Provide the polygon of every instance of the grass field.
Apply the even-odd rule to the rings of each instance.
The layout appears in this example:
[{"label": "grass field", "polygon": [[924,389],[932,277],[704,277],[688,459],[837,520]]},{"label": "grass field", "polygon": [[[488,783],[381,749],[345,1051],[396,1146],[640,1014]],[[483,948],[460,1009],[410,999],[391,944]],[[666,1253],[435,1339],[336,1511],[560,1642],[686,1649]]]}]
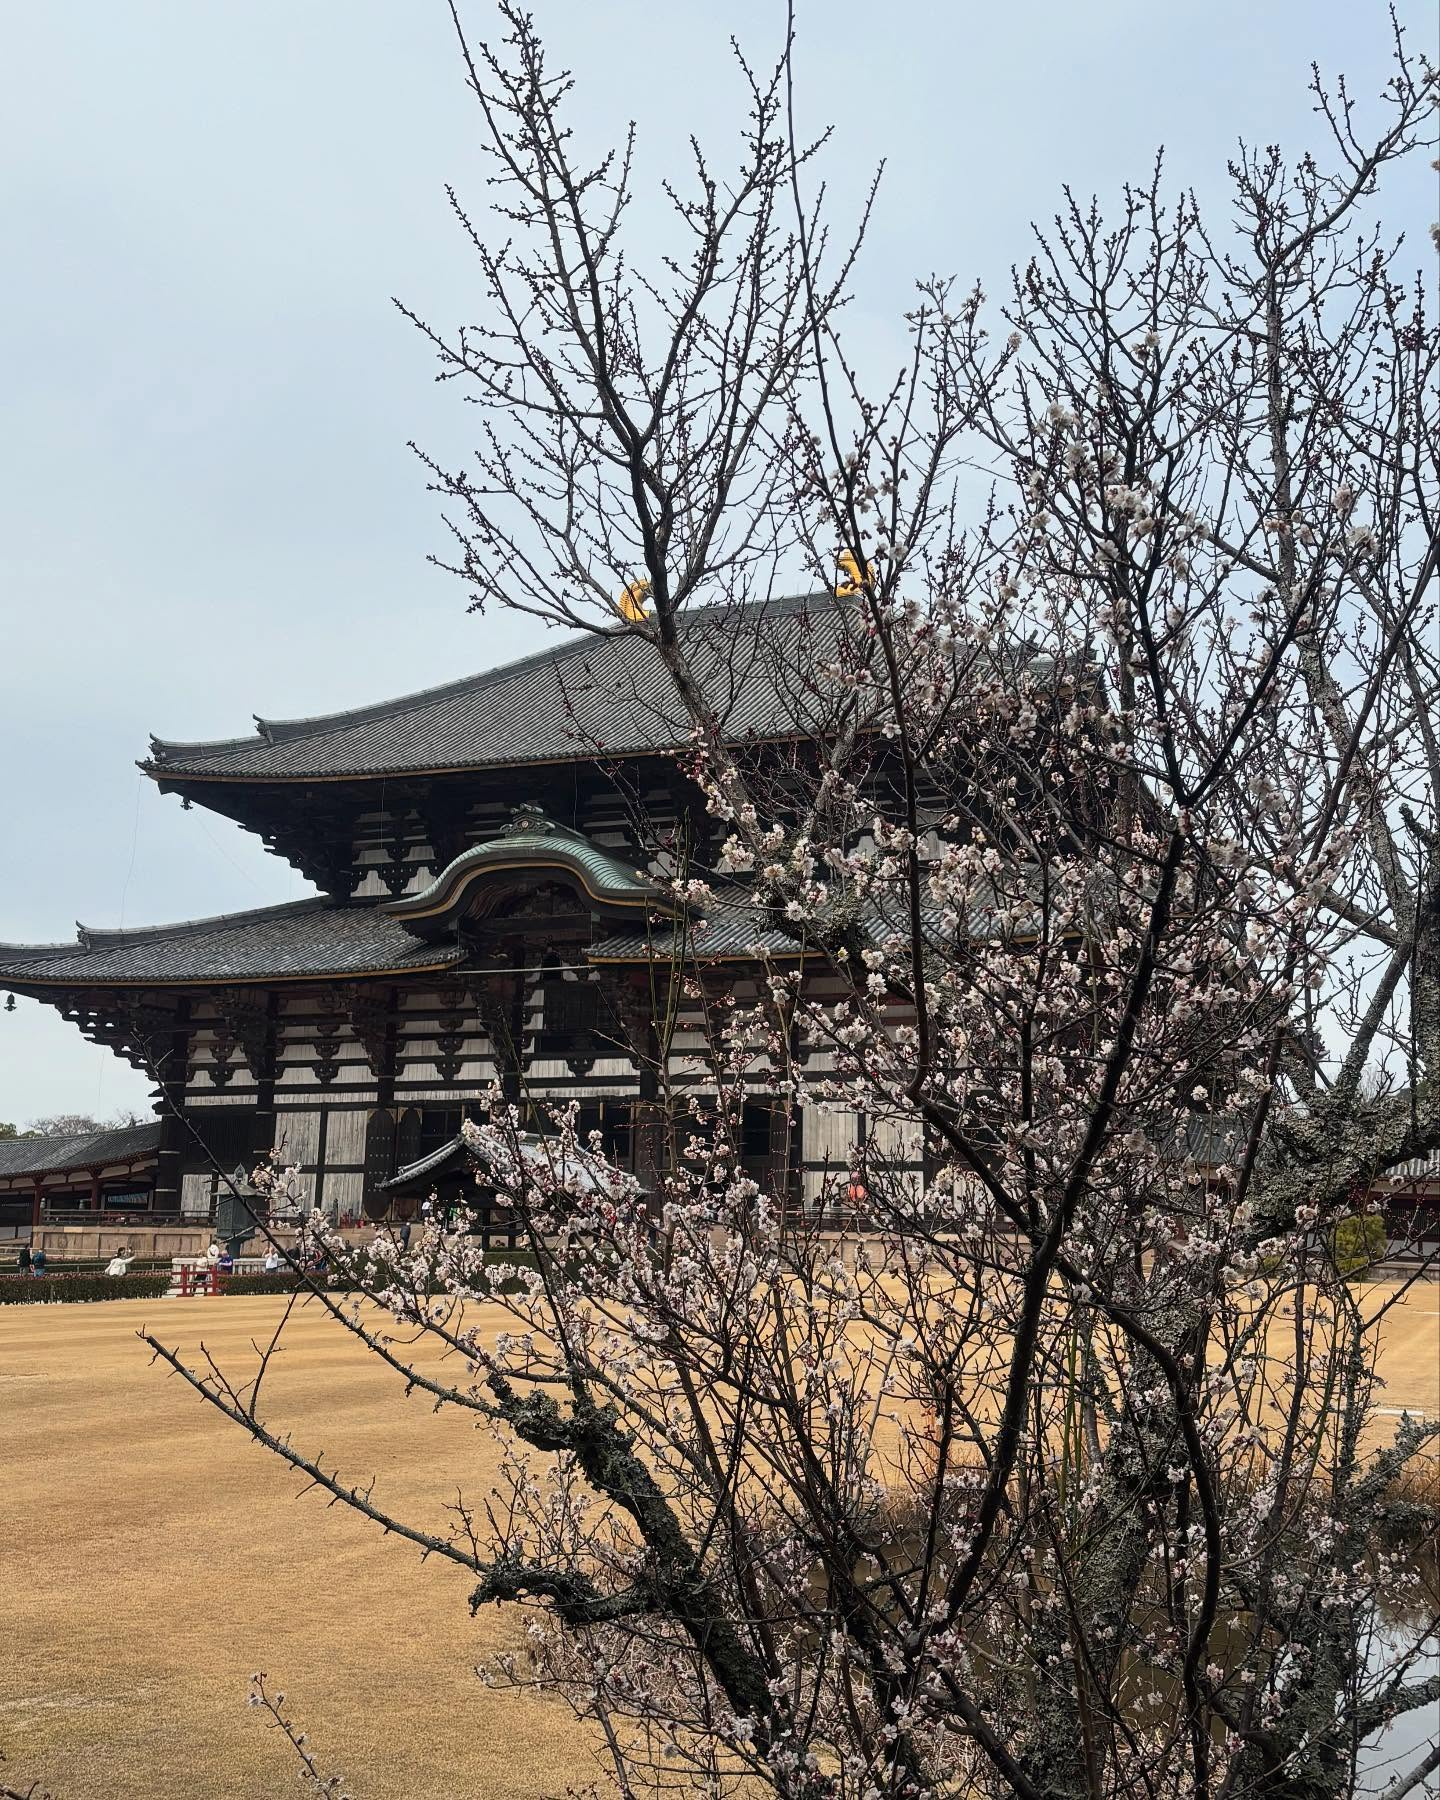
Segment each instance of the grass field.
[{"label": "grass field", "polygon": [[[244,1702],[250,1670],[265,1668],[308,1731],[321,1764],[343,1771],[363,1800],[527,1800],[587,1782],[594,1768],[586,1737],[559,1705],[486,1690],[473,1666],[516,1635],[514,1622],[489,1610],[470,1620],[464,1572],[434,1564],[313,1492],[297,1498],[300,1481],[155,1365],[134,1335],[142,1323],[192,1353],[203,1341],[231,1366],[275,1325],[282,1302],[270,1296],[207,1302],[120,1302],[88,1306],[0,1307],[0,1744],[9,1781],[41,1780],[59,1800],[264,1800],[297,1789],[288,1748]],[[267,1415],[358,1478],[384,1470],[377,1500],[441,1531],[458,1483],[477,1500],[489,1486],[497,1454],[490,1435],[454,1413],[433,1414],[314,1310],[298,1313],[270,1379]],[[1392,1319],[1384,1352],[1385,1407],[1440,1413],[1440,1286],[1423,1284]]]},{"label": "grass field", "polygon": [[[486,1690],[473,1666],[516,1633],[492,1608],[470,1620],[465,1571],[431,1562],[315,1493],[296,1498],[302,1482],[155,1364],[134,1334],[142,1323],[191,1351],[201,1340],[233,1367],[252,1339],[269,1336],[283,1301],[259,1297],[0,1309],[0,1643],[0,1742],[8,1781],[39,1779],[61,1800],[263,1800],[298,1789],[290,1750],[245,1701],[250,1671],[265,1668],[308,1731],[320,1762],[343,1773],[365,1800],[529,1800],[591,1777],[588,1742],[562,1706]],[[358,1477],[386,1470],[376,1498],[443,1532],[458,1482],[479,1498],[491,1485],[494,1440],[453,1410],[437,1416],[314,1309],[297,1314],[270,1377],[269,1415]]]}]

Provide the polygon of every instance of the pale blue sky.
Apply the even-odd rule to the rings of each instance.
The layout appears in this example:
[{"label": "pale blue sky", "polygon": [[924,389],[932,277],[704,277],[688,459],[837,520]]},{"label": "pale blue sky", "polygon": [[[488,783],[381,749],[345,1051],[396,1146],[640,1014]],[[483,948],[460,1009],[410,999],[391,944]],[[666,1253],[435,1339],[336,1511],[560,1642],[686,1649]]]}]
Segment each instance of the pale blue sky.
[{"label": "pale blue sky", "polygon": [[[461,590],[424,563],[443,535],[407,438],[455,456],[465,446],[466,409],[433,383],[424,346],[388,303],[393,292],[444,325],[477,311],[463,244],[445,209],[445,181],[481,205],[478,143],[441,0],[53,0],[8,10],[0,114],[4,433],[0,467],[0,602],[6,668],[0,723],[0,941],[55,940],[86,924],[148,923],[285,900],[305,887],[238,828],[158,795],[133,767],[152,732],[183,739],[245,732],[252,714],[306,714],[427,685],[535,647],[534,623],[467,617]],[[1236,135],[1297,149],[1317,141],[1305,86],[1310,59],[1345,70],[1368,103],[1384,78],[1388,28],[1380,0],[1068,0],[1022,0],[983,8],[962,0],[800,0],[800,74],[808,115],[840,126],[828,167],[842,207],[882,156],[889,168],[860,280],[854,329],[882,351],[917,274],[938,270],[994,281],[1027,250],[1026,220],[1053,212],[1062,181],[1109,198],[1165,144],[1172,177],[1219,199]],[[596,143],[639,118],[642,188],[676,165],[686,131],[722,151],[738,99],[726,39],[738,32],[759,59],[774,49],[784,16],[778,0],[536,0],[552,53],[579,73],[578,122]],[[147,1104],[145,1081],[32,1001],[0,1015],[0,1119]],[[1424,267],[1433,178],[1419,158],[1385,210]],[[1413,31],[1434,40],[1433,7],[1406,4]],[[661,215],[644,204],[634,218],[641,255]],[[475,0],[466,14],[478,34],[493,16]]]}]

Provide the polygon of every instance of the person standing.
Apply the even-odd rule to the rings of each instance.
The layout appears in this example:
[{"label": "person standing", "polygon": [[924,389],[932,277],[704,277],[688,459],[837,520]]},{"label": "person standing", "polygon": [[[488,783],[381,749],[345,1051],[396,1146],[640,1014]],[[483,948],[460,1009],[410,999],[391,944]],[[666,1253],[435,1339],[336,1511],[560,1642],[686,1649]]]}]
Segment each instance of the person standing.
[{"label": "person standing", "polygon": [[31,1262],[31,1274],[35,1277],[44,1277],[46,1264],[46,1253],[42,1245],[33,1251]]},{"label": "person standing", "polygon": [[28,1241],[22,1241],[19,1247],[18,1256],[18,1272],[22,1275],[30,1274],[31,1267],[31,1249]]}]

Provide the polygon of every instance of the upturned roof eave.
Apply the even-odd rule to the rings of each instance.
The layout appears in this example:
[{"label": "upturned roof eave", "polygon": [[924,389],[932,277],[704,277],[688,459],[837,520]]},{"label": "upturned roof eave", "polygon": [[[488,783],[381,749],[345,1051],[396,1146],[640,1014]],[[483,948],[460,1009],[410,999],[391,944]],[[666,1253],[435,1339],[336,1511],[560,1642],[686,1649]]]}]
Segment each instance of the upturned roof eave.
[{"label": "upturned roof eave", "polygon": [[639,635],[627,626],[615,630],[571,636],[564,642],[496,667],[379,701],[324,714],[284,719],[270,719],[254,714],[255,730],[252,735],[215,740],[174,741],[151,735],[152,758],[139,766],[165,767],[166,758],[240,752],[371,721],[418,706],[495,684],[500,680],[544,665],[581,647],[593,637],[615,637]]},{"label": "upturned roof eave", "polygon": [[[322,770],[275,772],[193,770],[137,758],[135,767],[164,788],[195,784],[227,784],[257,788],[377,782],[497,772],[512,768],[561,767],[605,761],[676,760],[690,750],[687,744],[648,745],[583,744],[567,754],[514,754],[487,760],[453,761],[413,765],[398,763],[384,767],[330,771]],[[727,744],[757,746],[814,741],[817,735],[813,730],[798,729],[783,733],[738,732],[725,738]],[[242,749],[264,748],[250,740],[241,740]]]},{"label": "upturned roof eave", "polygon": [[22,967],[0,966],[0,990],[28,997],[41,997],[41,990],[153,991],[168,990],[183,992],[202,989],[271,988],[329,982],[357,982],[401,978],[446,972],[463,959],[463,952],[458,949],[430,960],[371,966],[351,965],[325,969],[226,972],[212,975],[179,975],[149,974],[141,976],[90,975],[76,972],[48,977],[25,973]]},{"label": "upturned roof eave", "polygon": [[[294,719],[270,719],[257,716],[254,736],[185,741],[150,737],[151,756],[138,760],[137,766],[157,783],[242,782],[256,784],[383,779],[404,775],[421,777],[513,766],[561,765],[598,756],[676,756],[684,744],[577,743],[573,752],[435,762],[433,758],[412,764],[339,771],[317,768],[312,772],[193,768],[195,761],[238,758],[412,711],[445,699],[479,693],[549,665],[557,665],[595,645],[618,640],[653,641],[633,626],[618,624],[612,628],[576,633],[555,644],[485,671],[367,705]],[[790,617],[810,607],[839,606],[835,595],[822,590],[750,603],[722,602],[681,613],[686,626],[726,617],[742,606],[760,619]],[[786,741],[809,733],[793,732],[772,738],[757,733],[752,741]]]},{"label": "upturned roof eave", "polygon": [[0,943],[0,969],[17,966],[26,959],[40,960],[48,956],[87,954],[97,949],[113,949],[132,944],[169,942],[234,927],[243,927],[287,916],[298,916],[338,904],[322,894],[254,909],[245,909],[146,926],[123,927],[91,927],[77,921],[75,939],[32,945]]},{"label": "upturned roof eave", "polygon": [[[58,989],[177,990],[223,987],[267,987],[295,983],[401,978],[446,970],[464,957],[458,944],[423,946],[403,934],[397,924],[387,920],[378,942],[366,945],[365,935],[375,935],[379,907],[313,896],[272,906],[153,926],[98,931],[81,926],[76,940],[55,945],[0,947],[0,986],[16,993],[41,995]],[[112,959],[151,951],[160,959],[147,966],[115,969]],[[203,946],[206,937],[223,940],[207,968]],[[250,932],[264,933],[279,929],[278,945],[245,937]],[[319,915],[323,931],[306,933],[304,924]],[[181,957],[162,957],[172,945],[182,948]],[[187,965],[183,947],[193,946],[196,953]],[[301,928],[299,938],[286,933],[291,925]]]}]

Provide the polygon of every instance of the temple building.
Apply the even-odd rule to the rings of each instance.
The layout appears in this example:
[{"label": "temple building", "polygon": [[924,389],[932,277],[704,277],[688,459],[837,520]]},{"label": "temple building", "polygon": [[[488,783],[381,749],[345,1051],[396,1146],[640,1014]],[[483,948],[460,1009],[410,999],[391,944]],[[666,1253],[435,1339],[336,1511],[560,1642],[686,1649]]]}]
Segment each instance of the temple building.
[{"label": "temple building", "polygon": [[[320,891],[297,902],[138,929],[79,928],[72,943],[0,946],[0,987],[40,999],[157,1081],[157,1118],[143,1183],[127,1187],[126,1209],[158,1223],[211,1217],[219,1175],[276,1150],[302,1170],[312,1202],[341,1220],[412,1207],[414,1186],[393,1179],[443,1148],[494,1082],[540,1113],[557,1098],[579,1100],[582,1123],[643,1178],[658,1167],[657,1066],[692,1082],[705,1024],[700,1006],[677,1010],[668,978],[691,924],[659,881],[687,845],[711,861],[717,834],[686,765],[692,728],[655,649],[620,629],[581,637],[484,674],[353,711],[296,720],[258,719],[253,735],[213,742],[154,741],[141,769],[162,789],[253,829]],[[737,754],[782,765],[813,754],[814,707],[805,672],[840,654],[851,616],[843,600],[827,594],[767,603],[738,635],[734,609],[697,610],[683,618],[687,652]],[[744,1117],[745,1164],[803,1206],[851,1155],[862,1122],[815,1108],[775,1105],[760,1079]],[[713,908],[699,953],[718,984],[743,1000],[756,973],[754,914]],[[10,1201],[32,1192],[36,1221],[100,1206],[117,1180],[104,1162],[49,1191],[38,1170],[16,1170]],[[802,950],[776,933],[773,954],[794,959]]]},{"label": "temple building", "polygon": [[[254,830],[319,890],[296,902],[140,929],[79,928],[71,943],[0,946],[0,988],[42,1000],[156,1081],[156,1120],[124,1132],[0,1143],[0,1239],[43,1227],[152,1226],[156,1243],[212,1219],[221,1180],[275,1152],[300,1171],[301,1198],[344,1222],[411,1214],[431,1190],[454,1199],[469,1181],[458,1128],[497,1084],[542,1132],[558,1103],[578,1103],[581,1130],[599,1131],[608,1154],[653,1189],[674,1150],[674,1097],[714,1089],[705,1054],[718,1004],[756,999],[766,978],[762,959],[800,969],[810,999],[839,998],[840,982],[800,941],[768,926],[741,886],[716,885],[700,919],[676,899],[669,877],[714,866],[723,834],[692,776],[692,723],[654,646],[622,627],[576,638],[490,672],[352,711],[296,720],[257,719],[253,735],[208,743],[153,741],[141,768],[163,790]],[[836,593],[689,612],[679,620],[689,664],[734,756],[781,808],[812,787],[836,695],[828,677],[857,644],[856,614],[843,585]],[[738,1153],[746,1171],[789,1206],[809,1214],[855,1188],[848,1180],[871,1154],[904,1178],[924,1171],[924,1146],[903,1126],[821,1104],[814,1087],[834,1067],[826,1050],[791,1039],[799,1099],[781,1095],[763,1055],[747,1077]],[[1384,1196],[1399,1239],[1435,1236],[1440,1163],[1410,1166]],[[952,930],[972,940],[993,938],[1000,906],[982,897]],[[876,734],[863,776],[878,789],[889,780],[883,734]],[[497,1202],[483,1229],[508,1230]]]},{"label": "temple building", "polygon": [[148,1218],[152,1215],[155,1167],[161,1128],[158,1121],[54,1136],[28,1136],[0,1140],[0,1247],[12,1239],[30,1235],[30,1229],[44,1217],[73,1217],[91,1221],[108,1220],[123,1223],[133,1217]]}]

